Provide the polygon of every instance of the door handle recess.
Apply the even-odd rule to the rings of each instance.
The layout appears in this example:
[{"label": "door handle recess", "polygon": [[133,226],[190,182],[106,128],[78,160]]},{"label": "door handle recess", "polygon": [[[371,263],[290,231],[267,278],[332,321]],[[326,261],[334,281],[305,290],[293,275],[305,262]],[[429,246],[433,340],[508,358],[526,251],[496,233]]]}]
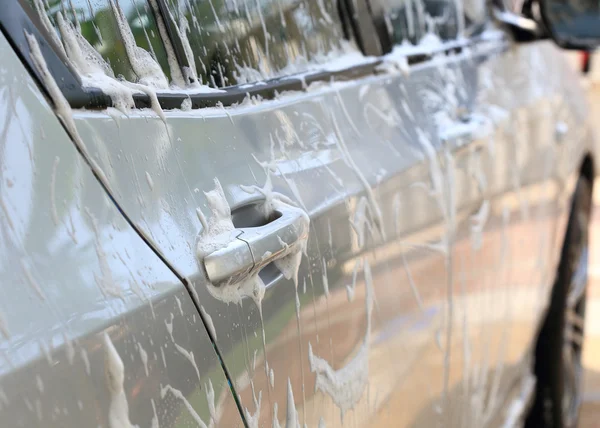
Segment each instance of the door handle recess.
[{"label": "door handle recess", "polygon": [[276,209],[273,215],[275,219],[266,225],[254,227],[237,228],[230,232],[230,238],[225,246],[205,256],[203,263],[209,281],[215,286],[220,286],[237,283],[255,273],[268,264],[299,250],[298,246],[308,238],[308,217],[301,209],[285,205]]}]

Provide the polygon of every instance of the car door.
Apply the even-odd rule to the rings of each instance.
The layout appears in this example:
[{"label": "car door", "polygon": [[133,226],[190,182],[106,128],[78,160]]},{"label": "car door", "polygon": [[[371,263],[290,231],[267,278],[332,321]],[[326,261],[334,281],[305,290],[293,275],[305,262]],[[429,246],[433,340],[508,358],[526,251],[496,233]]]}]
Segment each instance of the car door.
[{"label": "car door", "polygon": [[[398,240],[399,190],[428,177],[421,144],[439,140],[427,120],[417,85],[405,80],[395,59],[386,62],[390,76],[373,74],[382,61],[365,58],[350,44],[338,52],[340,65],[324,63],[333,73],[347,62],[360,60],[357,69],[338,73],[340,79],[363,74],[363,80],[350,79],[346,85],[315,84],[310,91],[257,104],[251,99],[238,106],[160,111],[160,118],[150,111],[75,111],[74,118],[82,144],[115,199],[180,276],[187,281],[225,363],[250,425],[269,425],[286,417],[289,426],[298,420],[312,426],[322,422],[332,427],[350,419],[361,425],[368,424],[373,414],[382,414],[381,425],[391,423],[382,410],[409,369],[417,362],[425,344],[432,340],[439,312],[419,312],[420,295],[410,287],[410,273],[395,281],[403,248]],[[266,242],[252,237],[252,233],[281,239],[254,256],[273,261],[256,276],[239,281],[212,269],[206,259],[219,249],[228,249],[214,265],[227,265],[228,250]],[[421,286],[439,293],[438,282],[446,279],[444,254],[426,249],[419,251],[437,271],[436,276],[424,280]],[[329,11],[310,6],[309,11],[323,16],[307,15],[299,5],[297,21],[309,25],[327,25]],[[417,218],[435,205],[426,192],[417,191],[414,198],[421,211],[412,219],[422,227],[438,217]],[[301,229],[295,241],[283,241],[288,218]],[[227,94],[205,89],[209,100],[228,101]],[[235,405],[232,399],[230,412],[224,411],[221,423],[227,426]],[[297,89],[315,76],[295,76]],[[290,40],[289,53],[298,45],[312,41]],[[192,107],[207,101],[190,96]],[[404,325],[424,324],[426,328],[404,329]],[[236,235],[230,235],[229,209]],[[220,283],[208,280],[209,271]],[[284,254],[272,259],[270,253]]]},{"label": "car door", "polygon": [[[531,373],[534,348],[539,326],[549,298],[560,250],[574,177],[589,143],[586,125],[575,131],[582,118],[580,109],[568,94],[578,83],[558,50],[548,43],[514,46],[502,43],[502,32],[488,31],[471,37],[480,41],[470,52],[455,59],[439,58],[432,63],[423,95],[426,101],[427,116],[433,118],[441,143],[438,162],[444,175],[449,213],[444,219],[452,244],[446,266],[448,290],[446,316],[441,331],[447,335],[437,340],[444,358],[430,357],[420,362],[413,377],[415,383],[428,373],[443,372],[442,384],[437,387],[439,399],[425,400],[419,415],[413,422],[416,427],[441,419],[450,426],[480,426],[517,423],[525,411],[536,382]],[[491,43],[496,54],[482,55],[477,51],[493,38],[501,43]],[[544,72],[552,63],[560,64],[552,76]]]},{"label": "car door", "polygon": [[[373,298],[360,283],[371,284],[370,270],[353,260],[365,249],[369,210],[376,206],[373,193],[345,144],[349,114],[363,116],[362,107],[349,113],[341,93],[329,89],[317,98],[309,94],[301,104],[276,101],[265,109],[249,105],[228,109],[218,108],[160,112],[164,122],[148,111],[128,111],[126,115],[113,111],[74,111],[74,118],[81,147],[120,206],[188,284],[239,394],[248,424],[280,419],[286,411],[291,424],[298,418],[312,425],[322,419],[333,426],[346,411],[358,406],[370,377],[368,367]],[[220,216],[229,217],[227,204],[233,208],[233,224],[236,228],[258,226],[273,220],[270,209],[280,216],[269,224],[276,227],[274,237],[285,239],[282,220],[300,221],[305,227],[309,212],[313,220],[306,249],[307,231],[300,231],[296,241],[283,242],[283,248],[268,247],[258,256],[277,251],[286,253],[286,260],[279,258],[261,271],[262,288],[240,290],[247,296],[225,295],[229,285],[212,286],[205,278],[208,265],[197,256],[198,244],[210,246],[211,228],[224,227]],[[228,427],[236,417],[235,401],[231,399],[229,411],[223,411],[220,423]],[[120,19],[116,3],[111,2],[102,11]],[[314,396],[314,385],[329,396],[326,402]],[[363,399],[360,421],[366,422],[369,406]],[[344,365],[348,368],[330,378],[331,367]],[[351,229],[349,217],[353,215],[361,238]],[[353,300],[353,313],[338,301]],[[350,96],[354,101],[360,87],[353,85]],[[352,362],[346,363],[362,343],[363,347]],[[299,51],[298,41],[290,41],[289,49]],[[344,398],[348,387],[353,389],[349,398]],[[60,23],[58,12],[49,15]],[[63,39],[70,29],[63,24]],[[300,6],[299,19],[307,17]],[[308,253],[298,267],[298,257]],[[350,134],[356,146],[358,134]],[[381,175],[381,167],[369,172]],[[327,111],[336,105],[332,118]],[[393,358],[386,352],[387,366]],[[346,279],[354,284],[346,290]],[[361,56],[356,50],[347,55]],[[320,187],[323,177],[328,185]]]},{"label": "car door", "polygon": [[[537,102],[547,106],[540,88],[556,88],[549,79],[531,86],[531,65],[540,47],[508,54],[508,42],[501,31],[477,32],[481,11],[470,8],[465,19],[454,3],[415,3],[410,10],[387,5],[371,20],[352,22],[352,7],[368,9],[364,3],[340,4],[307,1],[296,3],[139,2],[127,4],[110,0],[64,12],[72,23],[63,25],[60,42],[74,67],[89,78],[86,89],[69,98],[71,105],[89,107],[73,113],[77,142],[107,189],[135,227],[185,283],[221,356],[248,425],[307,424],[382,426],[441,423],[445,419],[461,424],[491,421],[513,391],[514,379],[527,378],[527,350],[534,336],[535,315],[527,319],[528,331],[510,358],[505,350],[514,340],[508,332],[519,302],[539,303],[535,297],[519,298],[510,257],[524,261],[526,278],[539,270],[529,262],[545,248],[549,258],[555,248],[546,238],[565,196],[538,190],[557,177],[562,159],[546,127],[536,131],[532,113],[546,111],[548,122],[559,109],[539,110]],[[100,33],[93,45],[104,58],[129,63],[134,72],[122,77],[141,84],[132,95],[77,63],[77,49],[67,43],[78,26]],[[535,258],[543,267],[541,276],[518,282],[540,292],[552,269],[548,258]],[[230,396],[219,422],[227,427],[236,416],[236,401]],[[534,235],[532,252],[517,253],[523,230]],[[101,41],[111,36],[125,49],[107,54]],[[509,72],[511,61],[520,65],[524,77],[515,82]],[[37,7],[41,19],[59,20],[57,11]],[[547,153],[555,154],[541,165],[523,163]],[[139,57],[153,57],[152,73],[140,65]],[[400,44],[406,37],[420,43],[414,47]],[[380,56],[364,58],[357,46]],[[166,89],[167,81],[188,87]],[[145,25],[155,18],[157,31]]]},{"label": "car door", "polygon": [[[510,47],[502,41],[502,32],[488,31],[470,38],[478,41],[470,51],[453,59],[433,59],[424,92],[426,115],[434,120],[441,144],[437,160],[430,164],[434,172],[438,162],[444,179],[447,213],[443,218],[451,245],[446,263],[447,285],[446,312],[438,344],[444,358],[431,357],[419,362],[413,378],[416,383],[427,374],[439,372],[443,375],[435,400],[425,400],[414,426],[427,425],[439,419],[452,426],[481,426],[515,422],[521,418],[533,391],[535,379],[531,375],[533,351],[540,321],[544,313],[553,281],[572,190],[572,179],[587,145],[585,126],[578,132],[572,132],[580,120],[579,108],[571,109],[566,82],[576,87],[572,73],[552,45],[543,43]],[[494,37],[498,43],[487,44],[497,53],[485,56],[481,49]],[[553,60],[560,65],[551,77],[543,72]]]},{"label": "car door", "polygon": [[[83,142],[98,145],[86,151],[96,154],[95,162],[107,177],[110,188],[124,209],[140,223],[157,224],[144,230],[184,277],[202,277],[194,252],[198,224],[195,211],[196,189],[210,189],[212,180],[221,169],[229,172],[219,179],[234,210],[233,215],[239,226],[255,226],[267,221],[250,205],[272,196],[267,185],[262,193],[241,188],[269,180],[276,189],[288,194],[311,218],[307,266],[301,266],[297,281],[285,281],[277,271],[262,271],[268,289],[262,301],[274,303],[258,306],[248,301],[239,309],[221,305],[202,281],[195,289],[206,319],[216,320],[214,334],[250,419],[259,419],[263,390],[269,411],[284,400],[291,413],[298,407],[305,422],[317,423],[321,418],[331,425],[339,422],[346,411],[355,408],[355,419],[362,424],[396,390],[397,381],[413,366],[424,345],[438,333],[439,312],[426,319],[427,331],[416,334],[418,342],[409,347],[394,324],[403,325],[403,311],[412,315],[421,298],[416,288],[399,290],[385,285],[393,276],[392,263],[398,263],[398,258],[376,262],[378,244],[388,242],[383,253],[398,253],[398,239],[383,237],[393,227],[400,233],[394,214],[383,217],[383,212],[399,213],[400,189],[427,180],[427,164],[417,161],[425,146],[425,154],[432,157],[438,131],[429,125],[424,107],[420,102],[420,84],[417,77],[395,90],[396,79],[377,79],[372,83],[360,82],[343,89],[327,88],[287,106],[268,106],[266,114],[259,109],[201,112],[220,125],[203,129],[207,133],[203,142],[216,141],[215,154],[192,139],[201,117],[167,112],[173,130],[156,121],[157,128],[148,128],[146,117],[109,117],[87,112],[76,115]],[[421,248],[419,257],[428,259],[428,266],[438,272],[419,284],[436,295],[447,277],[444,253]],[[392,329],[380,335],[378,361],[370,362],[371,351],[372,307],[376,287],[382,295],[380,330]],[[440,213],[418,220],[437,203],[418,188],[413,198],[421,210],[409,230],[420,230],[431,222],[437,227]],[[142,165],[127,166],[149,149],[147,143],[151,137],[155,159],[145,162],[148,152],[141,157]],[[188,151],[184,159],[168,148],[175,141]],[[88,131],[102,123],[120,136],[107,134],[105,128],[90,136]],[[193,171],[192,156],[202,156],[202,171]],[[364,398],[367,382],[376,397],[374,405]],[[401,297],[410,296],[412,303],[405,311],[399,310]],[[281,336],[290,323],[292,329],[296,311],[296,335]],[[311,140],[328,148],[322,151],[302,146]],[[253,158],[274,163],[261,172],[262,166],[249,161]],[[425,247],[439,236],[436,230],[420,243]],[[313,383],[328,400],[310,395]],[[161,174],[176,176],[171,185],[162,183]],[[382,202],[372,191],[381,180]],[[305,282],[310,293],[301,313]],[[242,141],[224,150],[221,141]],[[208,200],[215,205],[221,195],[217,192]],[[117,142],[119,149],[106,148],[109,141]],[[315,189],[316,183],[328,183],[329,188]],[[302,398],[293,401],[294,391],[302,391]],[[403,360],[395,357],[398,349],[407,355]],[[394,158],[404,157],[407,163],[397,165]],[[361,144],[367,141],[375,141],[375,149]],[[187,241],[188,249],[172,244]],[[398,113],[397,99],[404,99],[404,103]],[[262,410],[263,420],[270,417],[271,412]],[[284,318],[281,302],[286,304],[287,314]],[[240,129],[223,125],[241,123]],[[375,280],[370,263],[377,267]],[[399,129],[399,122],[406,122],[406,129]],[[140,193],[133,201],[128,195]],[[147,136],[138,135],[145,127]],[[401,175],[402,167],[411,172]],[[438,372],[433,380],[443,379]],[[234,134],[223,135],[226,128]],[[157,186],[158,196],[151,196]],[[411,282],[409,270],[405,281]],[[218,205],[208,209],[217,212]]]},{"label": "car door", "polygon": [[[106,193],[62,126],[45,97],[5,37],[0,34],[0,54],[3,59],[0,75],[0,290],[0,416],[3,427],[176,426],[183,424],[212,425],[220,418],[224,402],[231,393],[221,365],[191,298],[177,277],[139,236]],[[243,425],[239,415],[231,415],[232,425]]]}]

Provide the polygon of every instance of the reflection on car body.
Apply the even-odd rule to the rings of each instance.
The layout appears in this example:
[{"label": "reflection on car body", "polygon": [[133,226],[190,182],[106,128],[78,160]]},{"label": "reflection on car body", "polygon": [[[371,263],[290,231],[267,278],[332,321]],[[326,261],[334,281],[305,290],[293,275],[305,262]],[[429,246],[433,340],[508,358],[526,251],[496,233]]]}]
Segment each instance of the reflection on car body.
[{"label": "reflection on car body", "polygon": [[[581,327],[584,314],[589,206],[593,176],[592,143],[576,77],[551,42],[519,44],[510,40],[508,27],[488,18],[484,4],[437,1],[386,2],[305,0],[290,2],[135,0],[12,1],[0,13],[0,51],[6,63],[0,68],[0,290],[0,412],[3,426],[163,426],[501,426],[576,423],[580,397]],[[554,411],[541,411],[547,401]]]}]

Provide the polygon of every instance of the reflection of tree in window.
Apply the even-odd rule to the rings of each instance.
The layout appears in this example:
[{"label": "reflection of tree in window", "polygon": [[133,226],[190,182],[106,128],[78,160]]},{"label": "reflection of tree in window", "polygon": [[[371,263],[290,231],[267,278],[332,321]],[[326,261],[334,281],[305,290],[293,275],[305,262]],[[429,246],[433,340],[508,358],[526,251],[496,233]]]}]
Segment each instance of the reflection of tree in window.
[{"label": "reflection of tree in window", "polygon": [[[311,63],[322,62],[345,52],[349,45],[343,38],[335,0],[165,0],[168,12],[164,18],[175,34],[179,34],[179,43],[189,66],[183,70],[189,82],[199,79],[203,84],[220,87],[267,79],[280,75],[304,71]],[[170,80],[169,62],[154,17],[153,11],[146,0],[47,0],[28,0],[32,5],[48,17],[56,32],[56,13],[60,13],[71,22],[111,66],[115,74],[131,81],[138,81],[129,59],[110,2],[118,2],[133,33],[137,46],[149,52]]]},{"label": "reflection of tree in window", "polygon": [[415,44],[419,43],[427,33],[433,34],[444,40],[456,39],[460,32],[485,21],[485,3],[481,0],[467,0],[459,2],[452,0],[383,0],[384,18],[392,44],[400,44],[404,42]]},{"label": "reflection of tree in window", "polygon": [[[129,62],[123,42],[120,37],[117,22],[110,5],[109,0],[92,1],[88,0],[47,0],[48,8],[44,6],[45,0],[28,0],[34,9],[44,11],[54,25],[56,33],[60,36],[56,28],[56,14],[60,11],[63,16],[74,24],[86,39],[102,56],[111,66],[115,74],[131,81],[136,81],[137,77],[133,71]],[[152,11],[145,0],[117,0],[125,15],[135,39],[137,46],[149,52],[162,69],[166,76],[170,79],[167,57]]]},{"label": "reflection of tree in window", "polygon": [[181,1],[169,0],[169,9],[173,20],[180,30],[185,23],[189,23],[189,32],[185,34],[189,41],[196,69],[202,83],[217,87],[265,79],[281,74],[300,70],[310,62],[322,60],[330,52],[340,50],[342,37],[337,11],[333,1],[315,0],[302,0],[298,1],[280,0],[265,1],[257,0],[187,0]]}]

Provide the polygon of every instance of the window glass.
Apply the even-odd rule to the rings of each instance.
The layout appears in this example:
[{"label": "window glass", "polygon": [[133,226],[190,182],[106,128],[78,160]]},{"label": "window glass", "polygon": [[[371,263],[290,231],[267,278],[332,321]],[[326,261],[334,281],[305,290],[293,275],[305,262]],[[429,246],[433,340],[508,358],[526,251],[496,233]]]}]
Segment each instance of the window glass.
[{"label": "window glass", "polygon": [[393,44],[400,44],[406,41],[416,44],[427,34],[433,34],[444,40],[454,39],[457,35],[459,28],[463,23],[459,22],[457,11],[457,0],[385,0],[385,14],[386,24]]},{"label": "window glass", "polygon": [[184,51],[190,65],[189,73],[197,76],[200,83],[214,87],[222,87],[268,79],[273,77],[305,71],[309,68],[309,64],[323,62],[350,49],[344,40],[335,0],[167,0],[169,23],[181,37]]},{"label": "window glass", "polygon": [[464,0],[464,11],[467,29],[471,25],[479,24],[485,22],[486,16],[486,7],[487,3],[483,0]]},{"label": "window glass", "polygon": [[[40,16],[42,23],[55,39],[65,42],[64,32],[70,29],[80,34],[102,57],[109,65],[116,77],[122,76],[127,81],[149,83],[143,81],[147,74],[153,74],[152,86],[163,88],[167,86],[171,78],[166,51],[159,33],[153,12],[145,0],[28,0]],[[62,32],[60,24],[61,17],[63,21]]]},{"label": "window glass", "polygon": [[394,44],[400,44],[407,41],[414,44],[420,42],[426,34],[432,34],[437,36],[442,40],[448,40],[455,39],[460,33],[467,35],[471,26],[483,22],[485,18],[485,1],[479,0],[381,0],[384,2],[385,18],[388,31]]}]

